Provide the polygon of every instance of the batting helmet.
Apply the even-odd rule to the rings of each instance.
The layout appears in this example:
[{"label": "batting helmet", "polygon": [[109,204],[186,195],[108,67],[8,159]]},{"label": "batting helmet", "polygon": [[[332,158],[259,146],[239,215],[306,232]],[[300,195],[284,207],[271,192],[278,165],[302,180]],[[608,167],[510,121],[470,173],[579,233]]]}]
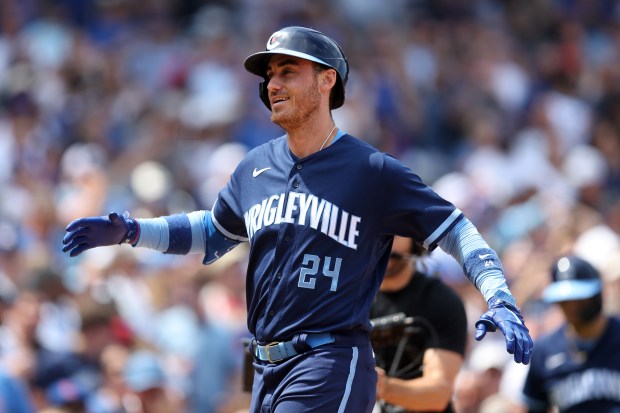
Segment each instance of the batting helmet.
[{"label": "batting helmet", "polygon": [[591,298],[601,293],[602,284],[599,272],[588,262],[578,257],[569,255],[559,258],[552,268],[551,272],[552,278],[552,283],[543,291],[543,299],[547,302],[557,302],[571,300],[583,300]]},{"label": "batting helmet", "polygon": [[336,70],[337,74],[337,80],[331,95],[330,108],[335,109],[343,105],[345,98],[345,86],[348,78],[349,68],[348,63],[343,51],[335,41],[324,34],[316,30],[298,26],[291,26],[279,30],[271,35],[266,45],[266,50],[253,54],[246,58],[244,65],[246,70],[266,80],[259,84],[259,95],[264,104],[271,110],[267,89],[268,80],[266,73],[266,66],[269,57],[274,54],[284,54],[309,60]]}]

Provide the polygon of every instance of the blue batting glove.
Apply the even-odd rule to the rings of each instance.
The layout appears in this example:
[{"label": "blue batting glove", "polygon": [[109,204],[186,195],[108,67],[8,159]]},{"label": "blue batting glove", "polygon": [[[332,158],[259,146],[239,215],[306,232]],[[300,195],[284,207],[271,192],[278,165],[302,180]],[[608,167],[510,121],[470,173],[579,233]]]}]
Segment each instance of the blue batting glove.
[{"label": "blue batting glove", "polygon": [[128,216],[128,213],[121,215],[114,212],[106,216],[82,218],[72,221],[66,228],[67,233],[63,239],[63,252],[70,251],[70,256],[74,257],[91,248],[134,242],[137,237],[139,231],[139,227],[136,221]]},{"label": "blue batting glove", "polygon": [[533,346],[533,342],[529,334],[529,329],[525,326],[523,318],[517,307],[496,297],[489,299],[489,310],[481,316],[479,321],[476,324],[476,333],[475,338],[478,342],[483,339],[487,332],[495,332],[497,327],[504,334],[508,353],[513,354],[515,362],[526,365],[529,363]]}]

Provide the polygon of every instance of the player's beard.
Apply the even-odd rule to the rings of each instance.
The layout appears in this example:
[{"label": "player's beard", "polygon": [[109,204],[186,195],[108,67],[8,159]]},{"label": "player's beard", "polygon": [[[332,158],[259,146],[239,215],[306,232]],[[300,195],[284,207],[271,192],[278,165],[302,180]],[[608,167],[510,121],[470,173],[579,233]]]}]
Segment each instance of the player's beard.
[{"label": "player's beard", "polygon": [[304,90],[300,93],[293,94],[293,98],[287,102],[286,107],[272,112],[271,121],[287,131],[293,129],[297,128],[305,123],[316,114],[320,106],[321,95],[318,90],[318,81],[315,75],[312,85]]}]

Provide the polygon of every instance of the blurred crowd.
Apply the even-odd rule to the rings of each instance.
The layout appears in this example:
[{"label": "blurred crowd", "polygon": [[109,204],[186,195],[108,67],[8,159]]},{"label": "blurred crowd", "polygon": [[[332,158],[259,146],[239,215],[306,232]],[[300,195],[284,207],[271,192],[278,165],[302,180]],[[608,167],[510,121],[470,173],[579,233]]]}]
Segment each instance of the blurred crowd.
[{"label": "blurred crowd", "polygon": [[[210,208],[234,168],[248,150],[284,132],[269,121],[269,113],[258,98],[257,78],[243,70],[245,56],[263,49],[266,38],[279,27],[299,24],[326,32],[342,45],[351,66],[345,106],[333,112],[338,127],[401,159],[437,191],[464,211],[502,258],[508,280],[535,339],[561,322],[558,312],[542,303],[539,294],[549,280],[549,267],[557,255],[572,251],[591,261],[605,277],[606,311],[620,314],[620,3],[613,0],[298,0],[4,0],[0,2],[0,403],[0,412],[147,413],[151,412],[222,413],[243,411],[249,397],[241,388],[246,331],[244,272],[248,251],[242,246],[211,266],[202,266],[200,256],[171,256],[127,246],[90,251],[73,260],[60,252],[65,225],[79,217],[127,211],[136,217],[150,217]],[[524,370],[510,361],[499,334],[471,345],[457,387],[455,404],[459,412],[506,413],[516,411]],[[437,251],[431,255],[438,272],[466,301],[470,326],[487,308],[452,259]]]}]

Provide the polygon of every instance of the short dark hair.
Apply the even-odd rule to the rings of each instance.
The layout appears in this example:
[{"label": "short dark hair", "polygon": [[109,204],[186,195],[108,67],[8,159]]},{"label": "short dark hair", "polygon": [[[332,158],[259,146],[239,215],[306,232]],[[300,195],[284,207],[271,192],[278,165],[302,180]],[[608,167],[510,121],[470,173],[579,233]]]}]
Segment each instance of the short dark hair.
[{"label": "short dark hair", "polygon": [[409,251],[411,255],[418,257],[423,256],[428,254],[428,250],[424,247],[422,243],[419,242],[412,238],[411,239],[412,243],[411,244],[410,251]]}]

